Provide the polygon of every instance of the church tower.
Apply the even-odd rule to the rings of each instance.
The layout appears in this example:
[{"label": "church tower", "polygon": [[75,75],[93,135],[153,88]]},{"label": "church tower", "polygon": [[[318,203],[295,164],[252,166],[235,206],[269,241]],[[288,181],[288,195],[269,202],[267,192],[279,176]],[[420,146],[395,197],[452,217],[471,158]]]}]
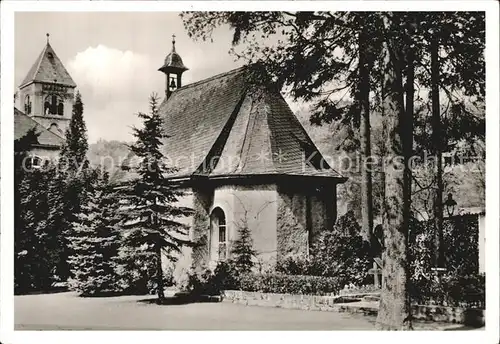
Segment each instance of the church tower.
[{"label": "church tower", "polygon": [[71,118],[74,93],[76,85],[71,77],[51,46],[49,40],[49,34],[47,34],[47,41],[44,48],[19,87],[19,96],[20,108],[26,115],[30,116],[44,127],[62,136],[69,124]]},{"label": "church tower", "polygon": [[165,59],[163,66],[158,69],[166,75],[166,80],[165,93],[168,100],[173,91],[183,86],[182,85],[182,73],[189,69],[184,66],[182,59],[176,51],[175,46],[175,35],[173,35],[172,46],[172,50]]}]

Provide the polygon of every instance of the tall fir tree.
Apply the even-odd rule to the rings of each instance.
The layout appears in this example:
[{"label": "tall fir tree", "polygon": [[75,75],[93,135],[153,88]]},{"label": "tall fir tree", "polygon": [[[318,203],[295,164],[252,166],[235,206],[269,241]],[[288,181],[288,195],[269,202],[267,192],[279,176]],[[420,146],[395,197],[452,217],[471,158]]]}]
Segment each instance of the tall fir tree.
[{"label": "tall fir tree", "polygon": [[72,235],[69,239],[69,245],[72,253],[69,260],[72,276],[69,281],[70,288],[79,292],[81,296],[101,295],[118,292],[118,277],[116,271],[118,252],[120,241],[119,234],[115,226],[120,221],[116,211],[118,204],[108,183],[108,175],[96,168],[91,174],[87,180],[89,184],[85,190],[87,203],[82,204],[80,213],[76,215],[76,220],[73,224]]},{"label": "tall fir tree", "polygon": [[139,113],[138,115],[143,121],[143,129],[134,128],[134,135],[137,140],[130,148],[140,161],[137,170],[138,177],[130,181],[121,183],[117,189],[123,201],[121,212],[123,216],[124,242],[128,247],[143,249],[146,253],[154,254],[154,258],[156,273],[156,289],[160,302],[164,297],[164,285],[162,265],[162,254],[170,260],[176,260],[176,253],[180,253],[182,246],[191,244],[188,238],[188,226],[178,221],[179,217],[187,216],[192,213],[192,209],[177,206],[174,204],[183,193],[169,182],[167,176],[175,170],[173,167],[166,166],[163,151],[163,139],[168,137],[165,132],[163,120],[158,111],[158,97],[153,94],[150,98],[150,114]]},{"label": "tall fir tree", "polygon": [[87,154],[88,148],[86,124],[83,117],[84,109],[84,103],[83,105],[81,94],[77,91],[72,110],[72,116],[67,130],[65,134],[66,139],[61,149],[60,160],[61,164],[69,164],[65,166],[70,173],[77,173],[79,169],[88,166]]},{"label": "tall fir tree", "polygon": [[51,207],[47,221],[49,229],[52,233],[56,233],[59,243],[59,260],[57,266],[57,275],[60,281],[65,282],[71,276],[68,260],[70,253],[68,238],[72,236],[73,223],[76,221],[76,214],[80,213],[82,204],[86,202],[85,197],[87,194],[85,190],[89,183],[90,174],[89,163],[86,156],[88,147],[86,126],[83,117],[84,106],[82,101],[81,94],[77,92],[73,106],[72,115],[68,128],[65,134],[65,141],[61,149],[59,159],[57,175],[52,181],[50,187],[50,201]]}]

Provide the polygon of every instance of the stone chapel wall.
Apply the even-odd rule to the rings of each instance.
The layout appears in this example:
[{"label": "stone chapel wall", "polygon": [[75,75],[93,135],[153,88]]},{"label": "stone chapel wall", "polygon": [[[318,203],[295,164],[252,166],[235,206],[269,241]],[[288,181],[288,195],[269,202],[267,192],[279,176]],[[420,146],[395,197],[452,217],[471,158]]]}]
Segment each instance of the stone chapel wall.
[{"label": "stone chapel wall", "polygon": [[304,189],[303,186],[280,185],[278,189],[277,220],[277,234],[278,256],[279,259],[290,256],[303,255],[307,255],[309,251],[309,247],[313,245],[318,235],[323,231],[332,227],[336,219],[336,190],[334,186],[325,186],[317,188],[314,186],[308,189]]}]

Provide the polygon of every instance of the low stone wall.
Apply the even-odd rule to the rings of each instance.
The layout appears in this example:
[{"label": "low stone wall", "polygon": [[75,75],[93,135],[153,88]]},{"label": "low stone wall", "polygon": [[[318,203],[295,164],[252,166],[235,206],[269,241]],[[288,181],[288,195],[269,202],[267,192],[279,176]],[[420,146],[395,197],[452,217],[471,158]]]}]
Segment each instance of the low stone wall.
[{"label": "low stone wall", "polygon": [[358,299],[354,299],[344,296],[325,296],[309,295],[287,294],[281,294],[239,291],[225,291],[222,298],[222,302],[228,302],[242,304],[252,306],[260,306],[319,311],[324,311],[343,312],[345,311],[368,314],[376,314],[376,309],[373,308],[372,302],[352,302],[352,304],[356,303],[357,307],[350,309],[345,307],[353,301],[359,301]]},{"label": "low stone wall", "polygon": [[[253,306],[275,307],[282,308],[321,311],[359,313],[366,315],[377,315],[378,309],[378,302],[374,301],[358,301],[369,294],[345,296],[327,296],[284,294],[265,293],[241,291],[225,291],[222,297],[222,301]],[[454,323],[458,323],[473,326],[484,326],[485,322],[484,315],[484,310],[476,309],[467,309],[455,307],[432,306],[422,305],[412,305],[412,316],[418,320]]]}]

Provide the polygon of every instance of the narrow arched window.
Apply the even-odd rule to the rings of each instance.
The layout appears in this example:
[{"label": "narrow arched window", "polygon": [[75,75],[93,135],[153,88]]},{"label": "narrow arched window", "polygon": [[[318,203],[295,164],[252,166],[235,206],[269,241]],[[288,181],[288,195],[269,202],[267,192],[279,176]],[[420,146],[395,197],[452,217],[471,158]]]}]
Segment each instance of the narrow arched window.
[{"label": "narrow arched window", "polygon": [[225,260],[228,255],[228,238],[226,218],[224,213],[221,208],[215,208],[212,213],[213,233],[217,240],[217,247],[218,251],[217,254],[218,260]]},{"label": "narrow arched window", "polygon": [[64,105],[62,100],[60,98],[58,105],[58,109],[57,111],[58,115],[63,116],[64,114]]},{"label": "narrow arched window", "polygon": [[24,104],[24,108],[25,114],[30,114],[31,112],[31,106],[32,108],[31,100],[29,95],[26,95],[25,98]]}]

